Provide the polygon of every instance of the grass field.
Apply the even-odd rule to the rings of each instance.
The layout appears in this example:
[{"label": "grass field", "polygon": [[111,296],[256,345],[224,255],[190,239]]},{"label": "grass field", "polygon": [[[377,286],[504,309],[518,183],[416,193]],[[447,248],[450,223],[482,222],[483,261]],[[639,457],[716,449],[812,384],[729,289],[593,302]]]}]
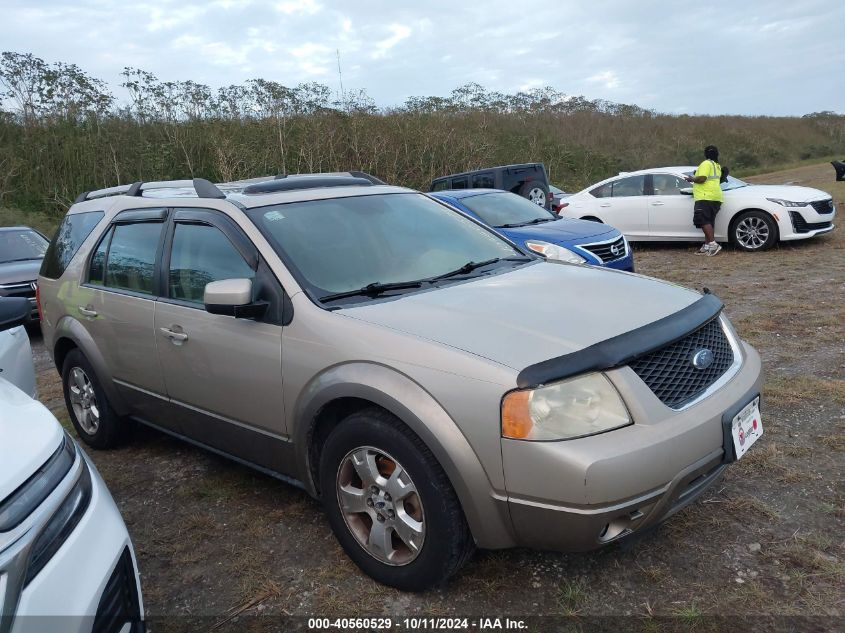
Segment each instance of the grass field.
[{"label": "grass field", "polygon": [[[461,574],[444,588],[422,594],[404,594],[378,585],[360,573],[339,548],[317,503],[295,488],[148,429],[138,433],[132,445],[110,452],[89,451],[119,505],[137,549],[147,611],[151,617],[201,616],[205,628],[253,615],[567,615],[573,624],[612,623],[610,630],[837,630],[845,609],[845,315],[845,234],[839,229],[823,237],[750,255],[727,247],[717,258],[694,257],[694,245],[634,245],[638,271],[698,289],[705,285],[722,298],[740,334],[762,353],[766,374],[763,439],[705,497],[645,537],[590,554],[568,555],[521,550],[477,553]],[[753,182],[792,182],[832,191],[838,207],[845,210],[845,183],[833,183],[833,169],[825,163],[752,177]],[[67,423],[58,376],[38,338],[34,342],[42,401]],[[179,627],[167,619],[158,621],[156,631]]]}]

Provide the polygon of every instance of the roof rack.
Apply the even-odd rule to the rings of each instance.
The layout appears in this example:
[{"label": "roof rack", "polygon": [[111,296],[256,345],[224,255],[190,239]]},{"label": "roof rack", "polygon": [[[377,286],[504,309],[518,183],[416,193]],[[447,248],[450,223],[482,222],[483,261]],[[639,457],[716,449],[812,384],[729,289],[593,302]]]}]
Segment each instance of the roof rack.
[{"label": "roof rack", "polygon": [[317,188],[349,186],[372,186],[376,184],[369,179],[351,176],[317,175],[300,177],[282,178],[251,184],[243,189],[243,194],[248,195],[263,194]]},{"label": "roof rack", "polygon": [[90,200],[121,195],[136,197],[142,196],[144,191],[166,189],[176,189],[193,188],[198,198],[225,199],[225,194],[215,185],[204,178],[195,178],[191,180],[186,180],[139,182],[91,191],[82,192],[75,200],[74,204]]}]

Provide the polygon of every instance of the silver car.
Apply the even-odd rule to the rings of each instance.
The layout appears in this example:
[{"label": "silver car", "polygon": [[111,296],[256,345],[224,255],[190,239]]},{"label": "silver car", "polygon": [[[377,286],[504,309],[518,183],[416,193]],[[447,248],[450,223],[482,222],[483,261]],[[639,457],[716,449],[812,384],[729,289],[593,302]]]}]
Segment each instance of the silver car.
[{"label": "silver car", "polygon": [[332,528],[348,555],[373,579],[408,591],[442,583],[466,561],[474,549],[522,546],[567,551],[590,551],[656,525],[701,495],[763,433],[758,409],[762,370],[758,353],[739,339],[717,298],[643,276],[544,260],[525,253],[478,222],[419,192],[382,184],[360,172],[215,184],[202,180],[136,184],[79,195],[46,255],[40,281],[44,339],[62,376],[69,413],[80,437],[92,447],[109,448],[126,439],[130,418],[187,439],[291,483],[321,499]]}]

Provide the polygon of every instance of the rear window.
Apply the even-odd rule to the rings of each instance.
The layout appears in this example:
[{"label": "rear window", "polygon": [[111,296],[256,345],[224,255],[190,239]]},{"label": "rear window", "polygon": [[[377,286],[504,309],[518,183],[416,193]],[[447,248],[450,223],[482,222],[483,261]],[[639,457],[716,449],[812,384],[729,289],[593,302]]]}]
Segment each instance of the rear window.
[{"label": "rear window", "polygon": [[40,272],[42,276],[53,279],[61,277],[68,265],[83,243],[105,214],[102,210],[66,215],[61,225],[46,251]]}]

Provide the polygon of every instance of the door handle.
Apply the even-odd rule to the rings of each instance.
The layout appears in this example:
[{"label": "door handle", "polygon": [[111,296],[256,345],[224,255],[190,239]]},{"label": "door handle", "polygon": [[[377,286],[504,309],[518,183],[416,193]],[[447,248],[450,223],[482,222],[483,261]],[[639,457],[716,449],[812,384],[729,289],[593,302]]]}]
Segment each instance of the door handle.
[{"label": "door handle", "polygon": [[78,310],[80,314],[86,317],[93,318],[98,316],[98,312],[94,310],[87,306],[78,306]]},{"label": "door handle", "polygon": [[177,332],[165,327],[158,328],[162,334],[166,337],[170,339],[175,344],[179,345],[188,339],[188,335],[183,332]]},{"label": "door handle", "polygon": [[651,203],[653,207],[654,206],[664,206],[664,203],[659,201],[655,201]]},{"label": "door handle", "polygon": [[609,203],[602,203],[598,206],[603,207],[609,207],[612,205]]}]

